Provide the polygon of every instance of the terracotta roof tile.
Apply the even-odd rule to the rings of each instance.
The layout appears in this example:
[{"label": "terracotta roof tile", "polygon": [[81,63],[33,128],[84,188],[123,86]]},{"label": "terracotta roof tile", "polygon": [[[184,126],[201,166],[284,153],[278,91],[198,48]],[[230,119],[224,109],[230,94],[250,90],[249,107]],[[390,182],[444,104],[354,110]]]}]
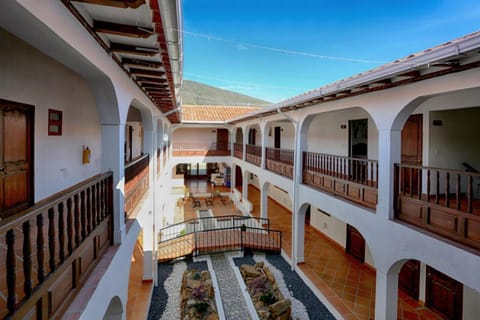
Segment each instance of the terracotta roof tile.
[{"label": "terracotta roof tile", "polygon": [[245,106],[229,106],[207,105],[182,105],[182,122],[213,122],[224,121],[232,119],[255,111],[262,108],[257,107]]}]

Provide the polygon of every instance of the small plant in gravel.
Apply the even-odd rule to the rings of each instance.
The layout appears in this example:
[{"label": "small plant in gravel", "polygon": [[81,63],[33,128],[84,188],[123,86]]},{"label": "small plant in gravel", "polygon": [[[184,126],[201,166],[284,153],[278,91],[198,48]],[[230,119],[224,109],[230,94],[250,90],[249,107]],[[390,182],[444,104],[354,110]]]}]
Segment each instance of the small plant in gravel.
[{"label": "small plant in gravel", "polygon": [[196,300],[202,301],[206,299],[208,291],[207,293],[208,287],[207,289],[204,283],[201,283],[200,285],[192,290],[191,296]]},{"label": "small plant in gravel", "polygon": [[260,319],[265,320],[291,319],[291,302],[289,299],[285,299],[280,291],[273,275],[268,267],[264,266],[263,262],[259,262],[254,265],[242,265],[240,268],[241,273],[246,285],[254,306]]},{"label": "small plant in gravel", "polygon": [[264,294],[262,294],[258,299],[266,305],[270,305],[276,302],[277,300],[273,292],[268,292]]}]

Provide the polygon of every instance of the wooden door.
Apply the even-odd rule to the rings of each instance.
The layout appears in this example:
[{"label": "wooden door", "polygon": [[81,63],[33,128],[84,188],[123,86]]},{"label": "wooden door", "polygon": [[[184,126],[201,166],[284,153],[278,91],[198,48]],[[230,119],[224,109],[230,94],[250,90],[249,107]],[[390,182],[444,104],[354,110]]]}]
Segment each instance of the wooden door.
[{"label": "wooden door", "polygon": [[226,129],[218,128],[217,131],[217,150],[228,150],[229,138],[229,131]]},{"label": "wooden door", "polygon": [[305,213],[305,223],[306,225],[310,225],[311,215],[311,207],[309,204],[308,206]]},{"label": "wooden door", "polygon": [[25,209],[33,204],[33,117],[34,107],[27,105],[0,99],[0,208],[0,217],[5,218],[14,214],[21,210]]},{"label": "wooden door", "polygon": [[363,237],[359,231],[352,226],[347,224],[347,236],[346,251],[353,256],[362,262],[364,262],[365,258],[365,241]]},{"label": "wooden door", "polygon": [[417,260],[409,260],[403,265],[400,271],[399,276],[399,288],[401,289],[409,295],[416,300],[418,300],[419,296],[420,267],[420,262]]},{"label": "wooden door", "polygon": [[253,145],[257,144],[256,143],[256,129],[251,129],[249,130],[248,139],[248,144]]},{"label": "wooden door", "polygon": [[242,187],[243,189],[243,178],[242,171],[240,166],[235,166],[235,187],[241,192],[243,192]]},{"label": "wooden door", "polygon": [[448,319],[462,319],[463,299],[463,285],[459,282],[453,279],[429,266],[427,266],[426,287],[426,298],[425,305],[430,308],[444,315]]},{"label": "wooden door", "polygon": [[[410,165],[421,166],[423,159],[422,145],[423,135],[423,115],[419,114],[411,115],[403,127],[401,135],[402,140],[401,145],[401,163]],[[407,193],[420,194],[419,186],[421,186],[421,175],[419,174],[419,170],[407,170],[402,171],[402,180],[401,182],[403,191]]]},{"label": "wooden door", "polygon": [[[355,120],[349,120],[349,157],[357,159],[368,159],[368,119],[359,119]],[[354,159],[349,161],[349,173],[350,179],[360,182],[365,182],[367,175],[367,165],[365,161],[359,161]]]},{"label": "wooden door", "polygon": [[274,148],[278,148],[277,149],[281,148],[281,127],[274,127]]}]

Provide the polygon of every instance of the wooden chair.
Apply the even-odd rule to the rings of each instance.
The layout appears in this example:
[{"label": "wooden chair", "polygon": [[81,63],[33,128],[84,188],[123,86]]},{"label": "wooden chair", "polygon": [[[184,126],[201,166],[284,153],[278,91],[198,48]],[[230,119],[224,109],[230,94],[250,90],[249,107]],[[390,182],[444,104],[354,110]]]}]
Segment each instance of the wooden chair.
[{"label": "wooden chair", "polygon": [[199,207],[201,207],[201,203],[199,199],[198,198],[192,197],[192,208]]}]

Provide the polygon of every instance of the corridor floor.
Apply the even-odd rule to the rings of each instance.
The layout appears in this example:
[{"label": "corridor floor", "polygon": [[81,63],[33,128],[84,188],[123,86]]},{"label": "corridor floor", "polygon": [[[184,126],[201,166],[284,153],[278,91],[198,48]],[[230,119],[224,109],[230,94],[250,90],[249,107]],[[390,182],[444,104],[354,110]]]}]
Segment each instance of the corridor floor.
[{"label": "corridor floor", "polygon": [[[375,301],[375,269],[360,262],[345,252],[343,248],[312,227],[305,225],[305,262],[298,265],[302,271],[345,319],[374,319]],[[273,200],[269,199],[268,208],[268,214],[270,219],[271,229],[282,230],[282,248],[291,257],[291,234],[292,216],[290,211]],[[443,318],[413,299],[403,292],[399,290],[398,313],[398,319],[412,320],[443,319]],[[260,217],[260,194],[259,190],[250,185],[248,191],[248,199],[253,205],[253,216]]]}]

